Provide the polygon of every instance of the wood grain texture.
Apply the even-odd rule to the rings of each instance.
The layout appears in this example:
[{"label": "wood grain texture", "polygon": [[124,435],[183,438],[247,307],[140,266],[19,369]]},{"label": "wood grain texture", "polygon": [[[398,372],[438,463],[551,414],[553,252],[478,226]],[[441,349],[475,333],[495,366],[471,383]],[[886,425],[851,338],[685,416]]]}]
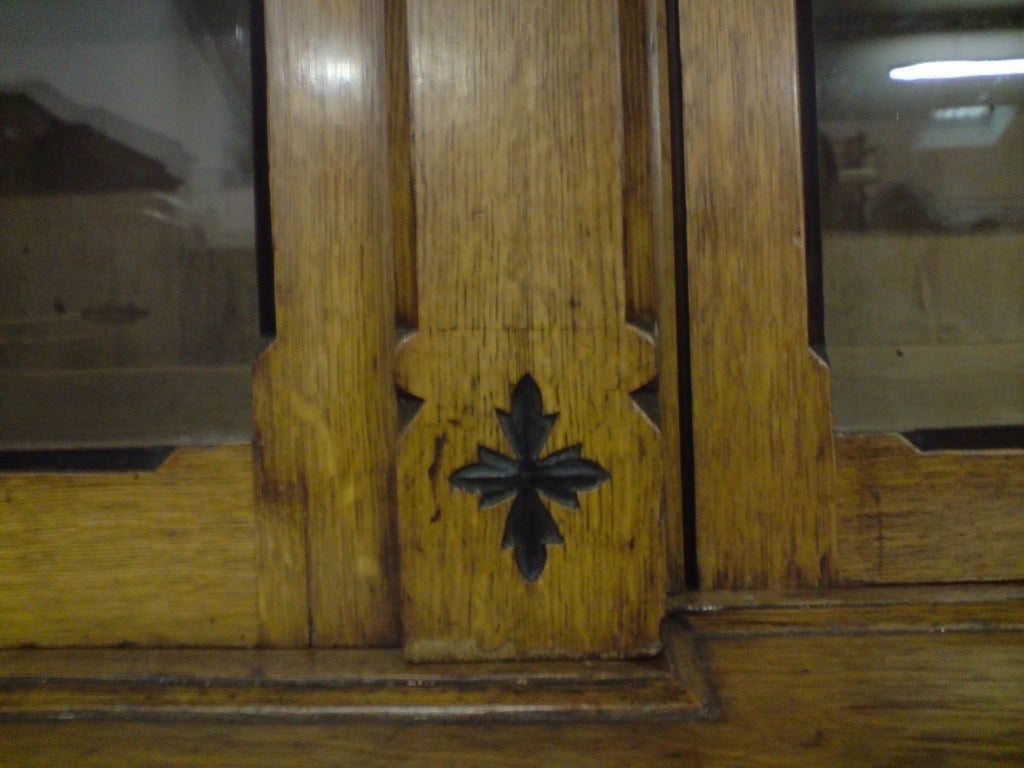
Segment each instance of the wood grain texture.
[{"label": "wood grain texture", "polygon": [[835,546],[833,450],[827,370],[808,348],[802,183],[796,90],[797,69],[794,6],[786,0],[696,0],[679,4],[684,126],[685,184],[697,518],[697,545],[701,586],[711,588],[770,588],[820,585],[832,579]]},{"label": "wood grain texture", "polygon": [[837,436],[839,577],[845,583],[905,583],[939,581],[1010,580],[1024,578],[1024,450],[972,452],[921,452],[899,435],[883,434]]},{"label": "wood grain texture", "polygon": [[[399,440],[398,465],[405,645],[413,659],[614,656],[655,652],[665,590],[665,555],[660,521],[661,467],[658,431],[628,396],[656,373],[653,338],[626,323],[623,247],[624,192],[618,4],[607,0],[573,3],[510,0],[485,4],[409,2],[409,19],[418,263],[418,330],[398,351],[398,384],[426,402]],[[546,413],[560,413],[543,454],[583,442],[583,456],[604,466],[613,479],[581,497],[582,511],[552,510],[566,545],[549,547],[546,568],[537,583],[526,583],[501,543],[507,504],[479,512],[476,497],[449,487],[451,472],[476,460],[478,444],[511,454],[500,431],[495,409],[509,410],[512,387],[528,372],[539,385]]]},{"label": "wood grain texture", "polygon": [[254,383],[260,555],[260,602],[264,642],[273,645],[387,645],[398,641],[397,576],[394,561],[393,512],[393,463],[396,405],[391,376],[395,313],[391,249],[384,17],[383,4],[367,0],[277,0],[266,4],[269,105],[269,150],[278,337],[256,364]]},{"label": "wood grain texture", "polygon": [[156,472],[77,474],[0,474],[0,617],[0,646],[114,645],[119,644],[245,646],[257,642],[256,584],[256,534],[249,446],[179,449]]},{"label": "wood grain texture", "polygon": [[1024,633],[1024,601],[1019,597],[1014,600],[999,601],[955,602],[932,605],[925,603],[882,605],[824,605],[813,608],[726,609],[685,615],[687,624],[704,637],[744,636],[803,633],[871,633],[1015,631]]},{"label": "wood grain texture", "polygon": [[726,768],[739,765],[806,766],[890,766],[961,765],[1002,767],[1024,763],[1024,634],[1005,632],[800,635],[776,635],[760,637],[698,638],[721,702],[721,716],[716,722],[635,724],[403,724],[368,722],[309,725],[279,724],[83,722],[0,722],[7,760],[22,766],[76,765],[85,767],[110,765],[173,766],[356,765],[377,768],[405,765],[429,768],[548,768],[553,765],[622,766],[700,766]]},{"label": "wood grain texture", "polygon": [[397,326],[403,330],[410,330],[416,327],[418,312],[415,209],[412,148],[407,11],[405,0],[386,0],[385,5],[385,42],[387,81],[390,189],[393,232],[392,244],[395,281],[395,307]]},{"label": "wood grain texture", "polygon": [[370,718],[403,722],[433,720],[448,722],[550,721],[611,722],[690,719],[709,715],[709,688],[693,652],[690,636],[677,625],[665,627],[666,654],[658,659],[635,662],[561,662],[447,665],[407,664],[399,651],[318,650],[236,652],[228,655],[208,651],[0,652],[0,720],[29,717],[44,719],[190,719],[300,721],[332,719],[340,722]]},{"label": "wood grain texture", "polygon": [[739,609],[820,608],[917,605],[984,604],[992,605],[1024,602],[1024,583],[965,583],[961,584],[907,586],[866,586],[813,589],[752,591],[716,590],[691,591],[671,598],[667,609],[671,612],[697,613]]},{"label": "wood grain texture", "polygon": [[677,296],[673,174],[667,29],[665,4],[656,0],[646,2],[647,70],[650,76],[649,91],[651,143],[652,150],[651,167],[653,194],[654,262],[651,270],[656,286],[658,344],[657,352],[659,426],[662,436],[663,484],[663,509],[667,555],[667,586],[669,594],[679,592],[686,588],[685,569],[684,502],[678,335],[682,326],[678,315]]}]

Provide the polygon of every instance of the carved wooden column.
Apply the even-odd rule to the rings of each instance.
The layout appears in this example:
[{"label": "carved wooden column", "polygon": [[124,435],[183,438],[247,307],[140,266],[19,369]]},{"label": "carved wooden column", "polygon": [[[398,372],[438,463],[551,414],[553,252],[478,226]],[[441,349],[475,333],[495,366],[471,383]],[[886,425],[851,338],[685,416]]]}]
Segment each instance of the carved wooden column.
[{"label": "carved wooden column", "polygon": [[397,357],[397,385],[423,402],[399,436],[397,455],[399,535],[405,651],[414,660],[505,658],[614,657],[657,652],[665,591],[665,556],[660,512],[662,473],[658,428],[629,396],[656,376],[654,338],[627,318],[624,223],[626,200],[620,6],[611,0],[495,0],[479,3],[408,0],[407,33],[409,150],[414,209],[416,328],[401,342]]}]

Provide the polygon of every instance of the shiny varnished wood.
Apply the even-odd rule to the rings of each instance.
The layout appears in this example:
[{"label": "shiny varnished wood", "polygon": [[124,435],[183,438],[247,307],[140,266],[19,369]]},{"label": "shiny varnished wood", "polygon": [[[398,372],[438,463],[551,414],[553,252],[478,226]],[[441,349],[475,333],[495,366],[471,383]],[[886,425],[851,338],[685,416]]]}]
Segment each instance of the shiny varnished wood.
[{"label": "shiny varnished wood", "polygon": [[391,376],[395,315],[391,237],[384,4],[369,0],[276,0],[266,4],[272,221],[278,337],[257,363],[254,380],[262,641],[275,645],[390,645],[398,639],[397,592],[393,529],[393,462],[397,409]]},{"label": "shiny varnished wood", "polygon": [[155,472],[0,474],[0,646],[118,645],[124,643],[151,645],[195,644],[216,646],[253,645],[257,640],[256,579],[256,527],[253,503],[251,454],[248,445],[176,450]]},{"label": "shiny varnished wood", "polygon": [[[625,150],[620,4],[606,0],[567,3],[542,0],[472,3],[408,2],[408,33],[418,292],[416,332],[402,342],[397,359],[398,385],[425,402],[399,439],[397,465],[405,648],[412,659],[615,656],[656,653],[665,591],[665,559],[660,510],[662,464],[658,429],[629,396],[655,376],[656,348],[652,334],[628,323],[626,264],[630,260],[636,313],[656,308],[657,296],[650,296],[655,188],[649,182],[652,131],[649,113],[634,106],[630,150]],[[534,584],[525,580],[501,545],[507,505],[479,511],[476,497],[450,487],[451,473],[477,460],[478,445],[509,453],[495,410],[509,410],[512,388],[528,373],[540,387],[545,413],[559,413],[544,454],[582,442],[583,456],[605,467],[612,479],[580,496],[581,511],[552,508],[566,545],[548,547],[546,568]],[[638,38],[632,47],[645,51],[645,17],[628,27]],[[627,154],[638,166],[630,183],[622,172]],[[647,59],[630,48],[630,66],[644,67]],[[647,85],[636,98],[650,111]]]},{"label": "shiny varnished wood", "polygon": [[753,588],[817,586],[833,579],[835,558],[833,445],[827,369],[808,348],[808,335],[794,5],[786,0],[690,0],[680,3],[680,29],[687,248],[689,287],[698,563],[703,588]]},{"label": "shiny varnished wood", "polygon": [[[777,766],[953,765],[1010,766],[1024,761],[1024,634],[994,621],[987,630],[934,632],[910,630],[868,635],[838,626],[804,631],[797,611],[792,631],[759,636],[744,634],[722,636],[719,616],[689,615],[720,702],[721,716],[712,722],[640,724],[451,724],[333,723],[325,725],[99,722],[76,723],[0,722],[7,760],[19,765],[187,765],[234,766],[301,763],[310,766],[356,765],[382,768],[399,765],[458,767],[583,765],[613,767],[628,765],[725,767],[762,764]],[[1018,622],[1024,606],[1017,602]]]}]

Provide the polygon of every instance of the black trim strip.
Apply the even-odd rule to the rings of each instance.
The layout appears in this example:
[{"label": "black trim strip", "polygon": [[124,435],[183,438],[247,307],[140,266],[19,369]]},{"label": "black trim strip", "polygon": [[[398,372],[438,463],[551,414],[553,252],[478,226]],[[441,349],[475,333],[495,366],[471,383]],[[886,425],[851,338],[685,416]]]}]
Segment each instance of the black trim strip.
[{"label": "black trim strip", "polygon": [[153,471],[159,468],[175,449],[172,445],[137,448],[44,450],[14,451],[0,451],[0,472],[116,472]]}]

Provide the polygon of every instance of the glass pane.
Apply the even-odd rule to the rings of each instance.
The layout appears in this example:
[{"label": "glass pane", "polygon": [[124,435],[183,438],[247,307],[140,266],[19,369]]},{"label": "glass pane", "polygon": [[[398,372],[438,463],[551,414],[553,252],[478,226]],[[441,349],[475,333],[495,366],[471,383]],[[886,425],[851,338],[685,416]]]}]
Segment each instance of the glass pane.
[{"label": "glass pane", "polygon": [[813,3],[825,335],[832,372],[835,426],[841,430],[908,430],[1024,424],[1024,10],[1018,0],[817,0]]},{"label": "glass pane", "polygon": [[222,442],[248,439],[250,430],[250,365],[259,343],[250,60],[251,15],[248,0],[3,0],[0,13],[0,449],[90,447]]}]

